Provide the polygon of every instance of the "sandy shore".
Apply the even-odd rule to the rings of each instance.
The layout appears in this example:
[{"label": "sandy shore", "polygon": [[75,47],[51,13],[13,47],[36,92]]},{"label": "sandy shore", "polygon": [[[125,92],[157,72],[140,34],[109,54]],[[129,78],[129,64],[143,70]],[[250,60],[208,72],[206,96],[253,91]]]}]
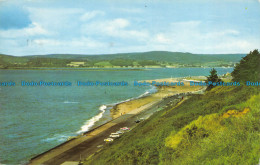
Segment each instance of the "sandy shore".
[{"label": "sandy shore", "polygon": [[[147,80],[144,81],[151,83],[154,81],[158,83],[169,82],[167,83],[176,82],[182,82],[185,84],[182,86],[157,86],[158,91],[155,93],[148,96],[133,100],[127,102],[121,103],[115,106],[110,110],[112,118],[116,118],[120,116],[135,110],[141,111],[145,109],[147,106],[151,106],[157,103],[163,99],[163,98],[171,96],[178,94],[183,93],[198,91],[203,89],[203,87],[199,86],[190,86],[190,84],[189,80],[185,80],[181,78],[169,78],[165,79]],[[144,82],[142,81],[141,81],[139,82]]]}]

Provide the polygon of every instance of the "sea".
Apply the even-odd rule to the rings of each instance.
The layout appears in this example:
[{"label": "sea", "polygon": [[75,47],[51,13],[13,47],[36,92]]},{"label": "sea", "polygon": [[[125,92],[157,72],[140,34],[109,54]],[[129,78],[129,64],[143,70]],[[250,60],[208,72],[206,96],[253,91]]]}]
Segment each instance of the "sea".
[{"label": "sea", "polygon": [[[86,70],[82,69],[34,70],[0,70],[0,164],[26,164],[31,158],[56,146],[64,142],[72,136],[76,136],[110,120],[109,109],[115,104],[147,95],[156,92],[156,88],[152,86],[134,86],[134,81],[169,78],[196,76],[208,76],[211,68],[166,68],[126,69],[90,69]],[[107,85],[99,86],[93,85],[77,86],[79,81],[89,83],[98,81],[101,82],[127,82],[128,85],[112,86]],[[49,83],[68,82],[72,85],[64,86],[39,86],[35,85],[27,86],[22,86],[21,81],[29,83],[45,82]],[[220,75],[233,72],[233,68],[215,68]],[[16,86],[2,86],[9,82],[13,82]]]}]

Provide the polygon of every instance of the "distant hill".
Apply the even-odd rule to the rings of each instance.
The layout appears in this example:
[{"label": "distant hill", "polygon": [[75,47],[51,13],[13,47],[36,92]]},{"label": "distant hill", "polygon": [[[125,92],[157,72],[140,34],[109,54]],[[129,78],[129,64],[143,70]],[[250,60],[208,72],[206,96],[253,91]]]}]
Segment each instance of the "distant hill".
[{"label": "distant hill", "polygon": [[[132,67],[147,67],[151,66],[164,67],[213,67],[230,66],[234,66],[235,63],[239,62],[241,58],[245,56],[245,54],[195,54],[178,52],[156,51],[150,52],[130,53],[108,54],[96,55],[62,54],[38,55],[16,57],[18,56],[3,55],[2,53],[0,56],[0,68],[27,67],[66,67],[75,65],[74,67]],[[83,62],[78,66],[74,62]]]}]

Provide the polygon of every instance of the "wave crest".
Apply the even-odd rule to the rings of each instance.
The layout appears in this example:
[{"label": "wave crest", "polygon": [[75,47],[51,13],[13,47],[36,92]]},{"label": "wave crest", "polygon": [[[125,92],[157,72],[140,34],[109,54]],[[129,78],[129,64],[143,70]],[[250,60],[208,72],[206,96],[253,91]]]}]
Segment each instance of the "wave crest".
[{"label": "wave crest", "polygon": [[89,131],[89,130],[95,123],[96,122],[101,119],[107,107],[106,105],[102,105],[102,107],[101,105],[99,109],[101,112],[99,114],[93,117],[84,124],[81,128],[82,129],[78,131],[77,134],[79,134]]}]

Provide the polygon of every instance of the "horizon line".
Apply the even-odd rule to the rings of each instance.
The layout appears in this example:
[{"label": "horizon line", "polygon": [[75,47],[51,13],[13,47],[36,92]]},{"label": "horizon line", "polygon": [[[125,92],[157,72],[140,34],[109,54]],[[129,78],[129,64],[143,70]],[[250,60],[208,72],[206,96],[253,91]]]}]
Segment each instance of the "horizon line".
[{"label": "horizon line", "polygon": [[[246,53],[195,53],[187,52],[173,51],[157,50],[151,50],[153,51],[136,52],[114,53],[108,53],[92,54],[87,54],[71,53],[58,53],[42,54],[36,54],[20,55],[13,55],[2,53],[0,53],[0,55],[12,56],[17,57],[36,56],[43,56],[60,55],[75,55],[92,56],[109,55],[126,54],[143,53],[157,52],[161,52],[178,53],[184,53],[198,55],[227,55],[227,54],[231,55],[234,54],[232,55],[241,54],[247,54],[250,52]],[[255,48],[254,50],[256,50]]]}]

